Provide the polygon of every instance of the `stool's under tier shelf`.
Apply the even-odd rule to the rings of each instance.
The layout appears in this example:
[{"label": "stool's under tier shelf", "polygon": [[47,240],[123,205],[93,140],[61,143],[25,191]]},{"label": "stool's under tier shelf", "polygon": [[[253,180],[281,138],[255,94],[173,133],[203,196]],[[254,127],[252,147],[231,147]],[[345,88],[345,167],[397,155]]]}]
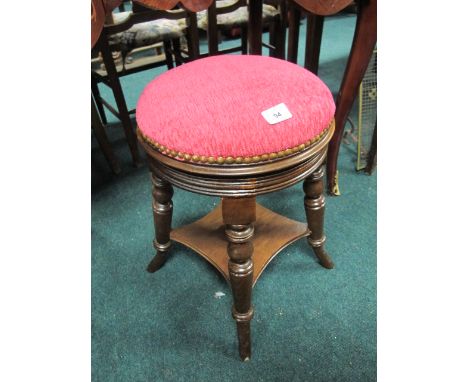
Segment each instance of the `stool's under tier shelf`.
[{"label": "stool's under tier shelf", "polygon": [[[254,264],[253,279],[254,284],[273,257],[288,245],[303,237],[308,236],[310,232],[306,224],[284,217],[256,203],[256,219],[253,240],[254,251],[252,259]],[[171,232],[171,239],[181,243],[198,253],[218,269],[229,283],[227,244],[222,216],[221,205],[208,214],[194,223],[175,229]]]}]

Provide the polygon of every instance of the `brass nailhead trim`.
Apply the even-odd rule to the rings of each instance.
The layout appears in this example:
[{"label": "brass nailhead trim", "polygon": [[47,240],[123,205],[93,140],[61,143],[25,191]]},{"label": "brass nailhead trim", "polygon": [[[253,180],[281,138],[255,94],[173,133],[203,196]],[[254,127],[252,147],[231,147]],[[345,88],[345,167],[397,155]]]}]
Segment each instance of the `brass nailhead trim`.
[{"label": "brass nailhead trim", "polygon": [[226,157],[219,156],[215,158],[215,157],[184,153],[171,150],[165,146],[154,141],[139,131],[143,139],[152,147],[164,155],[171,157],[176,157],[181,160],[188,162],[216,164],[245,164],[256,163],[275,159],[294,154],[303,150],[321,139],[326,134],[328,130],[336,122],[332,120],[327,128],[315,137],[297,146],[276,152],[248,157],[235,157],[230,156]]}]

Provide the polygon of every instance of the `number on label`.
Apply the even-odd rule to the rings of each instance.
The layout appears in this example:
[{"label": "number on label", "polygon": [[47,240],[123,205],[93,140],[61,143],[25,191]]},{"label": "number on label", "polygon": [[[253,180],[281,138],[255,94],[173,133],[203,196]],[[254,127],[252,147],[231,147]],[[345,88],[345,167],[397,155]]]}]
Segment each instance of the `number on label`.
[{"label": "number on label", "polygon": [[282,103],[261,112],[261,114],[269,124],[274,124],[279,123],[286,120],[290,118],[292,118],[292,114],[284,103]]}]

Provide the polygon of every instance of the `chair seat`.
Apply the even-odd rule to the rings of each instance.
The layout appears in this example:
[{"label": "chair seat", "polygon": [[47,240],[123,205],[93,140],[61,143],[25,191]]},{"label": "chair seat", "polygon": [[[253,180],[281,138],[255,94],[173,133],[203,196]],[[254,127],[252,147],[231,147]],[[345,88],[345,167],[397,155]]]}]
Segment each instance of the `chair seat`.
[{"label": "chair seat", "polygon": [[[183,161],[224,164],[258,162],[292,154],[305,149],[322,136],[333,120],[335,106],[331,92],[317,76],[297,65],[286,61],[264,56],[246,55],[224,55],[200,59],[165,72],[147,85],[138,101],[136,115],[139,131],[143,139],[160,152]],[[260,113],[281,103],[285,104],[293,116],[289,119],[270,125]]]},{"label": "chair seat", "polygon": [[[167,40],[182,37],[186,28],[186,22],[184,18],[176,20],[166,19],[158,19],[146,22],[140,23],[134,25],[126,31],[114,34],[109,37],[109,44],[113,47],[117,47],[124,52],[128,52],[138,47],[146,46]],[[116,24],[124,22],[131,14],[130,12],[113,13],[113,19]]]},{"label": "chair seat", "polygon": [[[224,28],[230,28],[245,25],[248,23],[248,11],[247,6],[243,6],[232,12],[217,15],[217,25]],[[274,6],[263,4],[262,18],[263,22],[270,22],[279,12]],[[208,27],[208,21],[207,10],[202,11],[197,13],[197,24],[200,29],[207,31]],[[239,0],[218,0],[216,4],[218,8],[226,7],[233,4]]]}]

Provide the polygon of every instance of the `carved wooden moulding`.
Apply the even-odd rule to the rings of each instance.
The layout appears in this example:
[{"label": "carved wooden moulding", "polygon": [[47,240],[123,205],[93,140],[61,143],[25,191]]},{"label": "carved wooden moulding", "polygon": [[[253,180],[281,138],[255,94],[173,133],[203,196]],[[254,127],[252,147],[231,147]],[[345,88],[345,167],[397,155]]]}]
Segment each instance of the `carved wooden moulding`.
[{"label": "carved wooden moulding", "polygon": [[276,152],[268,153],[252,156],[245,157],[239,156],[216,156],[218,157],[201,155],[193,153],[185,153],[177,151],[156,142],[144,134],[138,129],[138,134],[140,138],[147,143],[150,147],[164,155],[181,161],[213,165],[211,164],[224,165],[249,164],[254,163],[265,162],[283,158],[286,158],[305,150],[315,143],[321,140],[324,136],[328,134],[330,128],[334,128],[334,120],[332,120],[329,126],[319,134],[303,143],[287,149]]},{"label": "carved wooden moulding", "polygon": [[300,181],[319,168],[325,159],[327,146],[334,132],[334,123],[331,123],[318,140],[314,142],[309,146],[288,156],[258,162],[223,164],[215,163],[187,161],[165,155],[148,143],[138,130],[138,138],[148,157],[150,169],[155,175],[178,187],[189,191],[207,195],[225,197],[243,197],[259,195],[283,189]]}]

